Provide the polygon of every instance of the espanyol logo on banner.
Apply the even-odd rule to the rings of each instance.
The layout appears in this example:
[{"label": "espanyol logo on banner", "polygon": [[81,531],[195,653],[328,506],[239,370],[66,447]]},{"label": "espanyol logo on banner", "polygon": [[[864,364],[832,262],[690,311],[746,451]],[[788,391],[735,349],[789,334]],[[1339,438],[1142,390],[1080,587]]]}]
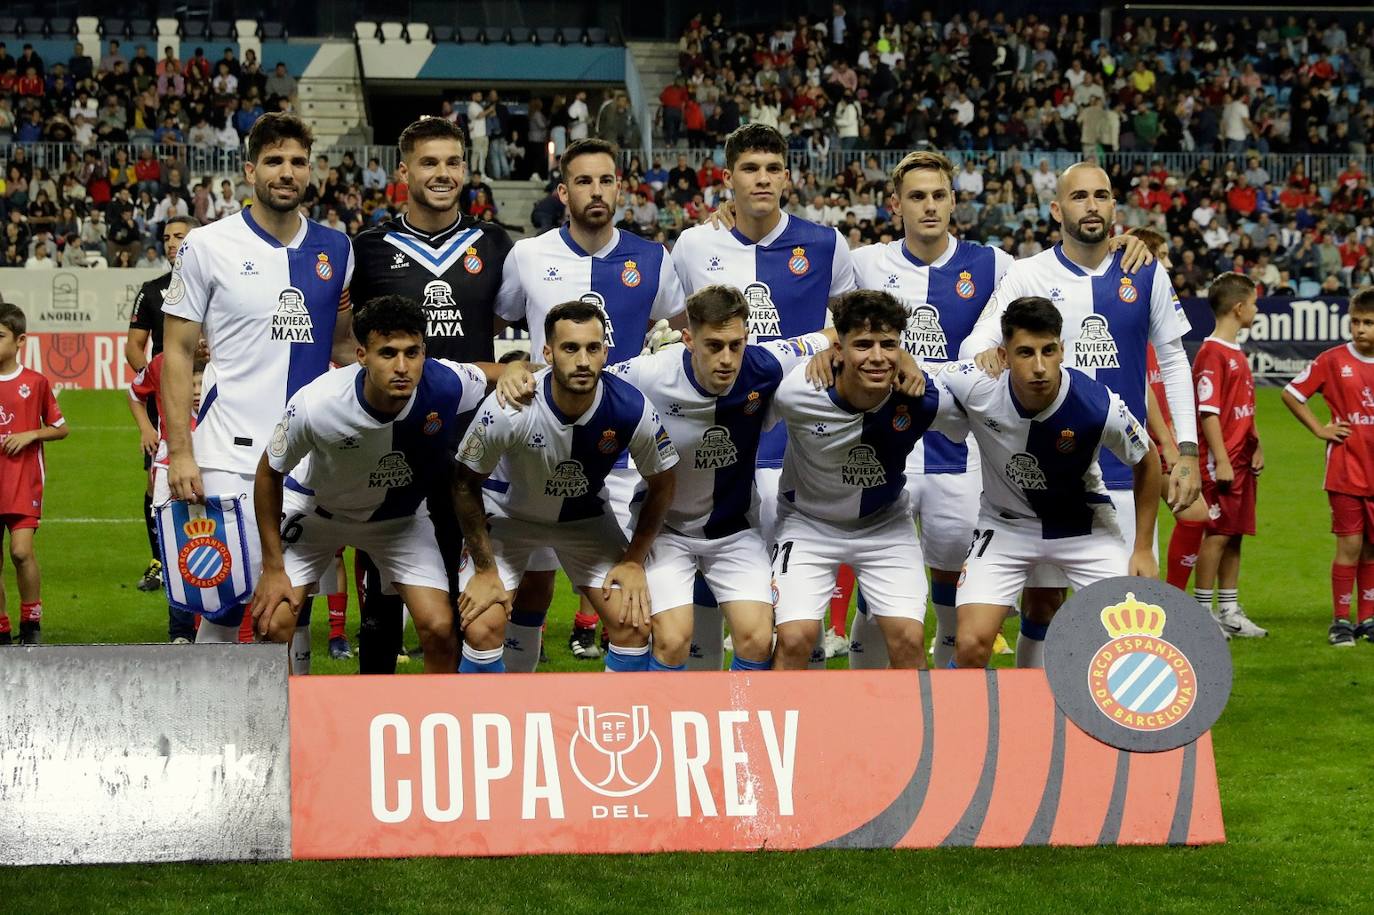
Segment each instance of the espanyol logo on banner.
[{"label": "espanyol logo on banner", "polygon": [[204,505],[172,500],[157,509],[157,526],[165,586],[169,602],[178,609],[197,613],[212,621],[246,603],[251,596],[254,583],[249,562],[248,546],[242,516],[242,502],[239,496],[207,497]]}]

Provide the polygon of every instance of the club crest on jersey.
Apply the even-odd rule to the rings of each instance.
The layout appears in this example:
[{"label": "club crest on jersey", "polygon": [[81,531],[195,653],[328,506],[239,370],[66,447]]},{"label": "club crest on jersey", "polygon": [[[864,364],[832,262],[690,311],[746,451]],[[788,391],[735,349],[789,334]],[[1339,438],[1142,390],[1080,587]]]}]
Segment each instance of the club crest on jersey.
[{"label": "club crest on jersey", "polygon": [[911,428],[912,422],[908,407],[904,404],[897,406],[893,417],[891,421],[891,425],[894,431],[901,433],[907,431]]},{"label": "club crest on jersey", "polygon": [[406,461],[403,453],[399,451],[392,451],[382,456],[376,467],[369,475],[369,488],[395,488],[409,485],[413,480],[413,472]]},{"label": "club crest on jersey", "polygon": [[[31,395],[31,388],[26,384],[21,384],[18,389],[18,393],[21,398],[26,399]],[[1366,392],[1369,390],[1366,387]]]},{"label": "club crest on jersey", "polygon": [[200,589],[215,589],[228,578],[232,569],[232,555],[223,540],[215,536],[219,525],[213,518],[199,517],[188,521],[181,527],[189,539],[178,553],[178,572],[187,584]]},{"label": "club crest on jersey", "polygon": [[315,265],[315,271],[317,275],[321,280],[327,281],[333,276],[333,268],[326,253],[320,252],[317,257],[317,261]]},{"label": "club crest on jersey", "polygon": [[1117,724],[1136,731],[1158,731],[1172,727],[1188,716],[1197,695],[1197,675],[1188,657],[1172,643],[1162,638],[1168,616],[1162,606],[1137,601],[1134,593],[1128,592],[1124,601],[1104,608],[1100,614],[1101,622],[1110,639],[1088,663],[1088,678],[1090,693],[1098,709]]},{"label": "club crest on jersey", "polygon": [[287,437],[289,418],[284,416],[275,426],[268,445],[268,453],[274,457],[281,457],[286,453],[288,441]]},{"label": "club crest on jersey", "polygon": [[1021,452],[1013,455],[1007,464],[1005,470],[1010,481],[1015,485],[1027,490],[1044,490],[1048,489],[1047,479],[1037,459],[1034,455],[1025,452]]},{"label": "club crest on jersey", "polygon": [[596,447],[599,452],[605,455],[610,455],[620,450],[615,431],[607,428],[602,434],[602,436],[598,441]]},{"label": "club crest on jersey", "polygon": [[755,415],[762,406],[762,399],[758,391],[751,391],[747,396],[743,408],[745,415]]},{"label": "club crest on jersey", "polygon": [[1122,277],[1118,291],[1118,295],[1121,300],[1129,304],[1135,302],[1139,296],[1139,290],[1134,285],[1132,281],[1129,277]]},{"label": "club crest on jersey", "polygon": [[886,483],[886,473],[872,445],[860,444],[851,448],[841,469],[841,480],[846,485],[867,488],[882,486]]},{"label": "club crest on jersey", "polygon": [[639,286],[642,280],[642,275],[635,261],[631,260],[627,260],[620,276],[622,282],[626,287],[633,288]]},{"label": "club crest on jersey", "polygon": [[962,271],[959,275],[958,279],[955,285],[955,292],[960,298],[969,299],[973,297],[977,291],[970,272],[966,271]]},{"label": "club crest on jersey", "polygon": [[463,443],[460,454],[460,458],[467,461],[480,462],[486,455],[485,424],[480,422],[472,425]]},{"label": "club crest on jersey", "polygon": [[745,298],[749,302],[750,309],[748,321],[750,334],[755,340],[782,336],[778,311],[771,295],[771,290],[766,283],[758,281],[747,284],[743,291]]},{"label": "club crest on jersey", "polygon": [[554,469],[553,475],[545,482],[544,494],[549,497],[570,498],[585,496],[589,490],[590,484],[584,472],[581,462],[572,459],[559,462]]},{"label": "club crest on jersey", "polygon": [[718,425],[712,425],[704,431],[701,443],[697,448],[694,461],[694,470],[712,470],[733,465],[738,461],[738,451],[730,436],[728,429]]},{"label": "club crest on jersey", "polygon": [[614,327],[610,315],[606,307],[605,297],[595,291],[588,291],[580,296],[579,300],[584,303],[594,305],[601,311],[605,321],[605,345],[609,348],[615,348]]},{"label": "club crest on jersey", "polygon": [[443,423],[437,412],[431,411],[426,417],[421,431],[426,435],[432,436],[439,432],[443,425]]},{"label": "club crest on jersey", "polygon": [[483,268],[483,262],[479,256],[475,247],[469,247],[464,255],[463,262],[464,269],[470,274],[477,274],[481,272]]},{"label": "club crest on jersey", "polygon": [[1073,429],[1065,429],[1060,432],[1058,440],[1056,442],[1056,450],[1061,453],[1068,454],[1073,452],[1077,448],[1076,435]]},{"label": "club crest on jersey", "polygon": [[305,301],[305,297],[301,290],[293,286],[282,290],[279,294],[278,305],[272,316],[270,339],[274,341],[283,341],[293,343],[313,343],[313,322]]},{"label": "club crest on jersey", "polygon": [[903,335],[903,345],[914,357],[944,360],[948,358],[948,346],[946,334],[939,321],[939,311],[931,304],[921,304],[911,310]]},{"label": "club crest on jersey", "polygon": [[1075,368],[1084,369],[1119,368],[1118,348],[1109,331],[1108,321],[1102,316],[1097,314],[1088,314],[1081,322],[1079,338],[1074,343]]},{"label": "club crest on jersey", "polygon": [[810,264],[803,247],[799,246],[794,248],[788,261],[788,269],[793,275],[800,276],[804,275],[809,269]]}]

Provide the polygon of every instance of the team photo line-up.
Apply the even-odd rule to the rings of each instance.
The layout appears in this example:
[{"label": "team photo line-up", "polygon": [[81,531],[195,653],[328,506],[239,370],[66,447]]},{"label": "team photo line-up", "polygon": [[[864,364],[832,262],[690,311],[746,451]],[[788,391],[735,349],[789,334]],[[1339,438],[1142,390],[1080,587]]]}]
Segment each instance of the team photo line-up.
[{"label": "team photo line-up", "polygon": [[[360,671],[394,673],[406,610],[421,640],[426,673],[534,671],[559,567],[581,596],[569,648],[615,671],[721,669],[727,644],[735,671],[825,666],[825,616],[856,582],[859,602],[847,645],[853,668],[926,667],[926,601],[935,612],[933,667],[986,667],[1008,616],[1020,611],[1017,664],[1040,666],[1045,636],[1066,589],[1125,574],[1157,576],[1156,515],[1161,500],[1179,519],[1169,547],[1169,580],[1193,590],[1227,638],[1264,636],[1237,602],[1241,537],[1254,534],[1256,480],[1265,467],[1255,428],[1253,378],[1236,338],[1255,316],[1255,283],[1238,273],[1219,275],[1208,291],[1217,326],[1190,366],[1181,338],[1191,329],[1168,278],[1165,240],[1146,228],[1113,238],[1115,203],[1107,175],[1091,161],[1064,170],[1051,209],[1063,241],[1023,260],[951,235],[954,167],[939,152],[913,151],[891,173],[902,238],[852,250],[836,231],[783,212],[787,143],[773,127],[741,126],[725,142],[725,180],[733,199],[668,249],[613,226],[619,195],[616,147],[599,139],[573,142],[560,159],[564,226],[513,244],[500,227],[458,213],[466,169],[462,130],[439,117],[413,122],[398,140],[408,211],[353,239],[300,215],[313,137],[297,117],[272,114],[253,126],[244,167],[253,205],[208,226],[174,218],[163,231],[173,272],[140,294],[134,317],[155,352],[130,389],[150,464],[149,531],[173,566],[178,545],[217,516],[252,575],[252,596],[185,563],[166,569],[172,631],[183,641],[236,642],[242,632],[291,644],[292,671],[309,671],[309,594],[335,592],[342,548],[356,547],[361,592]],[[1285,403],[1315,435],[1329,441],[1327,482],[1337,537],[1331,645],[1374,639],[1374,605],[1349,620],[1357,564],[1362,584],[1374,512],[1363,489],[1364,430],[1340,419],[1374,360],[1374,291],[1351,297],[1353,343],[1328,351],[1285,390]],[[24,314],[6,305],[0,320],[0,380],[41,385],[31,434],[8,453],[66,433],[48,385],[16,362]],[[18,558],[24,641],[38,641],[37,579]],[[510,325],[528,328],[529,354],[495,362],[493,337]],[[39,494],[30,525],[10,524],[12,551],[32,548]],[[1337,416],[1325,425],[1306,404],[1321,392]]]}]

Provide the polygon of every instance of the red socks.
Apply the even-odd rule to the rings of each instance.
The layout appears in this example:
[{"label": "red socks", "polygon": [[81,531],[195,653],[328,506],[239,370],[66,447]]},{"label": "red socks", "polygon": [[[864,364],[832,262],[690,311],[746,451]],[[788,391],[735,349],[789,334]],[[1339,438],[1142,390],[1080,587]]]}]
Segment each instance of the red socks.
[{"label": "red socks", "polygon": [[1352,595],[1356,580],[1357,570],[1355,565],[1344,565],[1332,562],[1331,571],[1331,577],[1333,608],[1333,615],[1335,619],[1344,619],[1349,620],[1351,615]]},{"label": "red socks", "polygon": [[1187,589],[1189,579],[1197,560],[1199,549],[1205,533],[1205,523],[1178,521],[1170,538],[1167,555],[1167,583],[1183,590]]},{"label": "red socks", "polygon": [[844,636],[846,632],[846,624],[850,602],[855,585],[855,577],[852,568],[847,565],[841,565],[838,571],[836,583],[830,601],[830,624],[838,636]]},{"label": "red socks", "polygon": [[11,625],[9,617],[6,612],[0,611],[0,634],[7,634],[11,632]]},{"label": "red socks", "polygon": [[1359,592],[1357,596],[1358,622],[1362,623],[1374,616],[1374,562],[1359,563],[1357,574]]},{"label": "red socks", "polygon": [[21,603],[21,622],[25,623],[36,622],[40,622],[42,617],[42,606],[41,602],[25,603]]},{"label": "red socks", "polygon": [[251,643],[256,641],[253,625],[253,619],[251,614],[245,607],[245,609],[238,636],[238,642],[242,644]]},{"label": "red socks", "polygon": [[345,632],[347,603],[347,592],[327,595],[330,631],[329,635],[330,639],[346,638]]},{"label": "red socks", "polygon": [[577,628],[595,628],[599,620],[598,616],[594,613],[588,614],[577,612],[574,618],[574,626]]}]

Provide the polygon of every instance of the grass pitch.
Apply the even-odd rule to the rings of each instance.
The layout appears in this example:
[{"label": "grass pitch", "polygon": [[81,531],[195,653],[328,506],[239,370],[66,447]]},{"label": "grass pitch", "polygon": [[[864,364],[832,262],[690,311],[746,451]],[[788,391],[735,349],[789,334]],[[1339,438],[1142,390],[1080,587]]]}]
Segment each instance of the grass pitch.
[{"label": "grass pitch", "polygon": [[[1275,388],[1258,391],[1258,420],[1268,466],[1260,488],[1258,537],[1246,541],[1240,595],[1251,617],[1272,632],[1267,640],[1232,642],[1236,676],[1230,705],[1213,732],[1228,844],[1200,849],[1170,848],[779,852],[630,856],[0,869],[0,912],[462,912],[749,911],[1101,912],[1122,901],[1143,912],[1374,912],[1368,852],[1374,845],[1374,643],[1338,651],[1325,645],[1333,542],[1321,479],[1321,446],[1289,417]],[[166,640],[162,595],[141,593],[133,587],[147,560],[147,545],[138,516],[142,483],[135,434],[121,392],[67,392],[60,399],[73,435],[49,448],[46,516],[37,540],[44,581],[44,637],[47,642],[156,642]],[[551,670],[599,670],[598,664],[573,661],[565,648],[573,601],[564,587],[551,617],[547,642]],[[356,663],[329,660],[322,602],[315,621],[314,671],[325,675],[356,672]],[[855,788],[845,772],[835,772],[836,804]],[[19,606],[11,572],[4,574],[13,619]],[[844,722],[834,722],[834,739],[845,740]],[[356,628],[356,604],[350,604],[349,633]]]}]

